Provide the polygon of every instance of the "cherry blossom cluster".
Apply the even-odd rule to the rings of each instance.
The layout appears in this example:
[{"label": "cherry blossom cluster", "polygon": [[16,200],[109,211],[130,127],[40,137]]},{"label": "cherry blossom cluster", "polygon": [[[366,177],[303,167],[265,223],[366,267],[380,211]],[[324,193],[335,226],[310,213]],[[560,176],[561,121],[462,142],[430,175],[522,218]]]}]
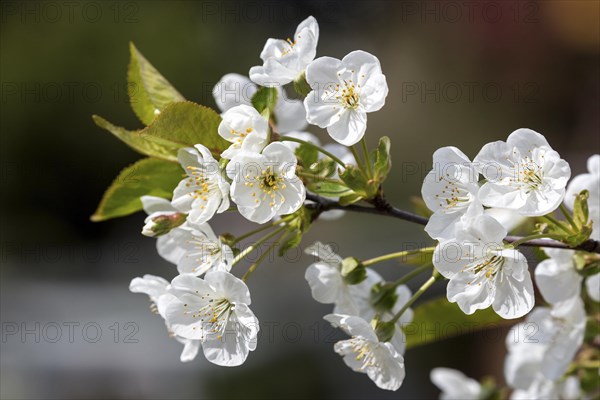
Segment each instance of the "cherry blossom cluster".
[{"label": "cherry blossom cluster", "polygon": [[[316,58],[320,27],[312,16],[299,23],[292,40],[268,39],[261,53],[262,65],[251,67],[247,76],[228,73],[216,83],[212,94],[221,114],[216,136],[228,146],[218,153],[204,142],[176,150],[182,176],[169,199],[147,195],[140,197],[147,216],[141,233],[155,238],[158,254],[176,267],[177,275],[171,281],[149,274],[131,280],[130,291],[148,295],[154,311],[163,318],[169,334],[184,345],[180,361],[192,361],[202,348],[205,359],[220,366],[240,366],[257,347],[260,325],[252,310],[247,280],[274,245],[265,250],[262,246],[273,238],[285,250],[299,245],[303,235],[316,219],[333,220],[342,217],[347,210],[376,212],[406,219],[407,212],[396,212],[383,195],[383,183],[391,166],[388,137],[381,138],[379,147],[370,153],[365,140],[367,114],[383,108],[389,89],[378,58],[364,51],[353,51],[341,59],[329,57]],[[571,168],[539,132],[520,128],[501,141],[486,144],[472,160],[456,147],[442,147],[433,154],[433,167],[424,180],[421,192],[429,217],[412,215],[408,220],[426,222],[425,231],[436,243],[431,247],[388,254],[366,260],[337,255],[330,245],[317,242],[305,249],[314,259],[304,274],[315,301],[333,305],[333,311],[323,318],[350,337],[335,344],[333,349],[353,371],[366,374],[380,389],[399,390],[405,377],[404,354],[408,344],[404,328],[418,313],[411,308],[418,298],[438,281],[446,281],[447,299],[463,317],[491,307],[499,319],[527,318],[513,326],[507,338],[506,379],[514,399],[560,398],[569,399],[584,396],[577,373],[586,365],[600,365],[598,348],[581,359],[590,317],[600,298],[600,259],[596,251],[581,251],[581,245],[600,238],[600,154],[588,160],[588,173],[571,178]],[[498,393],[494,384],[480,383],[454,370],[436,367],[430,375],[445,399],[484,399]],[[214,233],[214,215],[233,211],[261,227],[237,237],[226,232]],[[371,267],[377,263],[415,255],[421,257],[412,271],[388,283]],[[536,241],[544,258],[534,269],[519,246]],[[237,277],[238,263],[255,249],[262,253],[241,278]],[[332,142],[323,145],[316,136],[304,130],[311,124],[326,130]],[[406,284],[426,271],[431,275],[414,294]],[[261,233],[266,235],[245,247],[239,247],[244,240]],[[521,237],[507,236],[518,231],[528,233]],[[553,216],[559,210],[565,219]],[[296,97],[287,96],[294,89]]]}]

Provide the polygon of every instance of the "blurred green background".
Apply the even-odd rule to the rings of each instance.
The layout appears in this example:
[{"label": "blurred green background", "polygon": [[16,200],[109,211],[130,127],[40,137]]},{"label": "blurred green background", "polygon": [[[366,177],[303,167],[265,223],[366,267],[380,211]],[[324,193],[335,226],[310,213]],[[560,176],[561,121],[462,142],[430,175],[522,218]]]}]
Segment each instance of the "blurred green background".
[{"label": "blurred green background", "polygon": [[[2,398],[427,398],[438,396],[428,379],[430,369],[437,366],[460,368],[477,379],[490,374],[501,380],[505,333],[501,330],[468,335],[409,351],[406,357],[407,378],[398,393],[380,392],[365,376],[351,372],[332,350],[333,340],[339,337],[320,318],[331,309],[313,302],[303,274],[311,259],[298,253],[262,265],[249,283],[254,310],[263,325],[259,346],[242,367],[228,370],[207,363],[201,355],[192,363],[179,364],[180,345],[169,339],[161,318],[149,312],[147,298],[127,292],[130,279],[148,272],[172,278],[176,270],[155,253],[154,240],[141,236],[142,214],[98,224],[88,221],[103,192],[121,168],[140,157],[91,122],[91,114],[98,114],[123,127],[141,127],[128,104],[125,78],[130,40],[186,98],[213,107],[212,86],[227,72],[245,73],[257,63],[266,38],[292,36],[297,24],[311,14],[319,21],[321,32],[318,54],[340,58],[358,48],[379,56],[391,90],[384,109],[369,116],[367,140],[373,146],[381,134],[391,136],[394,167],[386,185],[386,194],[397,207],[410,207],[409,196],[417,195],[435,149],[454,144],[472,158],[485,142],[503,139],[517,127],[537,129],[571,163],[574,174],[583,172],[588,155],[599,152],[599,73],[600,3],[596,1],[310,1],[153,1],[27,2],[5,1],[1,3],[0,68],[2,91],[0,114],[1,166],[1,314],[2,328],[0,385]],[[341,254],[367,258],[414,244],[430,244],[418,226],[368,215],[348,215],[342,221],[317,223],[302,245],[318,240],[336,243]],[[242,232],[252,225],[230,214],[218,216],[212,224],[216,232]],[[377,268],[385,277],[397,277],[402,267],[391,262]],[[327,134],[312,126],[310,130],[326,142]]]}]

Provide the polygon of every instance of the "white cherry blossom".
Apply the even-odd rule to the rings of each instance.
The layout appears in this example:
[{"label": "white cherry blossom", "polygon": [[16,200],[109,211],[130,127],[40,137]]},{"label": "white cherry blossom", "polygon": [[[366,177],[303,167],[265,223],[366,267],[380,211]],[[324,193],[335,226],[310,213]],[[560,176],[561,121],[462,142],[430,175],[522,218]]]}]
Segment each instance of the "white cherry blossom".
[{"label": "white cherry blossom", "polygon": [[395,390],[399,389],[405,377],[404,360],[402,356],[390,342],[380,342],[375,332],[369,323],[359,317],[339,314],[330,314],[323,317],[335,327],[339,327],[352,338],[340,341],[334,345],[335,352],[342,356],[346,365],[356,372],[365,373],[379,388],[387,390]]},{"label": "white cherry blossom", "polygon": [[367,124],[367,113],[378,111],[384,106],[388,92],[388,88],[385,76],[382,72],[379,60],[375,56],[363,51],[353,51],[340,60],[329,57],[322,57],[316,60],[309,65],[306,72],[306,78],[312,90],[304,100],[308,122],[322,128],[326,128],[330,136],[339,143],[346,146],[351,146],[361,140],[365,133]]},{"label": "white cherry blossom", "polygon": [[[251,99],[258,89],[257,85],[253,83],[250,79],[240,74],[231,73],[223,76],[213,89],[213,96],[218,107],[223,113],[236,106],[241,105],[252,106]],[[274,111],[275,121],[276,119],[275,130],[280,133],[287,133],[293,131],[303,130],[308,124],[306,120],[304,107],[302,101],[288,98],[284,91],[281,87],[277,87],[278,95]]]},{"label": "white cherry blossom", "polygon": [[168,261],[176,265],[180,274],[191,274],[197,276],[201,275],[212,269],[220,269],[228,271],[231,269],[231,262],[233,258],[233,253],[230,247],[222,243],[208,224],[203,224],[199,225],[191,223],[187,223],[158,238],[157,243],[157,249],[159,254]]},{"label": "white cherry blossom", "polygon": [[249,74],[251,80],[256,83],[262,86],[272,87],[287,84],[301,77],[309,63],[314,60],[319,37],[319,27],[315,18],[310,16],[298,25],[293,40],[289,38],[286,40],[272,38],[268,39],[260,55],[263,62],[263,66],[255,66],[250,69]]},{"label": "white cherry blossom", "polygon": [[269,141],[269,132],[268,121],[262,116],[258,112],[255,108],[247,105],[239,105],[229,109],[223,113],[221,122],[218,128],[219,135],[228,142],[232,143],[229,148],[222,152],[221,157],[227,159],[231,159],[239,153],[246,152],[260,153]]},{"label": "white cherry blossom", "polygon": [[261,154],[243,152],[231,160],[227,167],[227,173],[233,181],[231,188],[231,198],[237,204],[239,212],[246,218],[257,223],[264,223],[279,215],[285,215],[295,212],[304,202],[306,195],[306,191],[302,182],[295,174],[297,160],[292,150],[281,142],[275,142],[268,145]]},{"label": "white cherry blossom", "polygon": [[538,264],[535,270],[535,278],[537,286],[545,300],[549,303],[553,304],[567,300],[580,295],[582,278],[575,269],[575,263],[573,258],[574,252],[569,250],[547,248],[543,250],[549,257]]},{"label": "white cherry blossom", "polygon": [[421,191],[423,199],[428,208],[434,212],[425,228],[426,232],[435,240],[446,240],[454,237],[455,226],[471,207],[476,212],[483,213],[483,208],[477,198],[479,187],[478,182],[479,174],[476,170],[474,165],[465,154],[455,147],[450,146],[438,149],[433,155],[433,169],[426,175]]},{"label": "white cherry blossom", "polygon": [[506,342],[509,353],[505,362],[505,376],[510,386],[516,389],[527,390],[533,381],[541,377],[545,380],[555,381],[561,378],[566,371],[583,342],[586,322],[586,317],[583,303],[579,297],[575,297],[566,301],[555,304],[551,308],[545,307],[536,307],[528,316],[526,321],[514,326],[507,337]]},{"label": "white cherry blossom", "polygon": [[526,216],[539,216],[547,214],[555,210],[561,203],[565,195],[565,188],[571,173],[569,165],[565,160],[561,159],[559,154],[550,147],[544,136],[530,129],[519,129],[510,134],[506,142],[498,141],[486,144],[481,150],[474,160],[477,167],[487,180],[479,190],[479,199],[485,206],[512,209]]},{"label": "white cherry blossom", "polygon": [[[176,298],[168,292],[169,282],[160,277],[147,274],[142,277],[137,277],[132,280],[129,287],[130,291],[134,293],[140,293],[147,294],[153,304],[153,309],[165,320],[165,310],[169,303]],[[187,339],[176,335],[173,336],[176,340],[185,346],[179,359],[183,362],[192,361],[196,356],[202,343],[198,340]],[[170,330],[169,324],[165,321],[168,329]]]},{"label": "white cherry blossom", "polygon": [[573,210],[574,201],[576,196],[584,189],[589,191],[588,206],[589,212],[589,216],[593,223],[592,227],[593,229],[591,238],[595,240],[600,240],[600,155],[596,154],[587,159],[587,165],[588,173],[581,174],[574,177],[568,184],[564,203],[569,209]]},{"label": "white cherry blossom", "polygon": [[207,148],[199,144],[192,148],[179,149],[178,159],[187,175],[174,190],[172,204],[175,209],[188,213],[188,220],[197,224],[205,223],[212,218],[215,213],[221,213],[229,209],[229,184],[225,179],[219,167],[218,163]]},{"label": "white cherry blossom", "polygon": [[527,266],[527,260],[519,251],[503,247],[503,239],[506,235],[506,229],[491,217],[483,214],[465,223],[461,222],[457,225],[455,238],[440,242],[436,248],[433,257],[433,262],[436,268],[442,275],[450,280],[447,287],[447,297],[449,301],[457,303],[463,312],[471,314],[478,310],[491,306],[498,315],[507,319],[518,318],[528,313],[534,305],[533,285]]},{"label": "white cherry blossom", "polygon": [[313,298],[317,301],[324,304],[335,304],[334,313],[354,315],[370,320],[374,314],[368,305],[370,292],[372,286],[382,281],[381,276],[372,269],[366,268],[366,279],[357,284],[349,284],[342,275],[342,259],[330,246],[320,242],[316,242],[305,250],[307,254],[315,256],[319,259],[306,269],[305,277],[310,287]]},{"label": "white cherry blossom", "polygon": [[243,364],[250,351],[255,350],[259,328],[258,320],[248,306],[251,301],[248,289],[244,282],[227,272],[223,271],[209,271],[203,279],[188,275],[181,275],[173,279],[169,292],[175,296],[176,300],[168,304],[165,311],[166,318],[174,333],[184,338],[201,341],[204,355],[210,362],[223,366],[237,366]]},{"label": "white cherry blossom", "polygon": [[481,400],[482,390],[481,384],[475,380],[466,376],[461,372],[454,369],[438,367],[433,369],[430,374],[430,380],[443,392],[439,395],[441,400]]}]

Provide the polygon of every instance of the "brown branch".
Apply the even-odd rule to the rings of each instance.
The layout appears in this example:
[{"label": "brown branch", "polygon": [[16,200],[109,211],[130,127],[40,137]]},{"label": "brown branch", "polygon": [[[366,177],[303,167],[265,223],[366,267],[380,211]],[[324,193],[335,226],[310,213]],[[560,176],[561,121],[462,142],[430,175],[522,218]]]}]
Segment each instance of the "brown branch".
[{"label": "brown branch", "polygon": [[[378,197],[372,201],[373,207],[354,205],[343,206],[337,202],[328,199],[308,192],[305,198],[315,203],[308,206],[317,210],[318,214],[325,211],[335,209],[363,213],[375,214],[379,215],[388,216],[415,223],[422,225],[427,225],[428,218],[406,211],[396,208],[391,205],[382,197]],[[519,246],[556,248],[587,251],[593,253],[600,253],[600,242],[590,239],[575,247],[571,247],[559,241],[543,239],[535,239],[523,243]],[[513,236],[506,236],[505,241],[511,243],[521,239],[523,237]]]}]

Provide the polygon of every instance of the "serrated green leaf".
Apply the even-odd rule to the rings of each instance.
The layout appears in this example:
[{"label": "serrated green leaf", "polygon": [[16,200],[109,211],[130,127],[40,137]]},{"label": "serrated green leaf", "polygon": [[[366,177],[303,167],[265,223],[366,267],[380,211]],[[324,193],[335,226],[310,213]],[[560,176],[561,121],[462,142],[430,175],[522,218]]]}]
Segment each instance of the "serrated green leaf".
[{"label": "serrated green leaf", "polygon": [[96,212],[92,215],[91,220],[97,222],[131,214],[142,209],[141,196],[150,195],[170,199],[174,189],[182,178],[183,172],[179,164],[153,158],[145,158],[123,169],[104,194]]},{"label": "serrated green leaf", "polygon": [[455,303],[451,303],[445,298],[439,298],[420,305],[414,308],[414,316],[412,322],[403,326],[406,337],[406,348],[409,349],[418,346],[461,335],[485,329],[494,328],[508,321],[498,316],[491,308],[476,311],[473,315],[465,315]]},{"label": "serrated green leaf", "polygon": [[156,110],[161,111],[165,109],[167,105],[173,102],[185,101],[185,99],[151,64],[137,49],[133,43],[130,43],[130,60],[127,77],[130,101],[132,108],[143,124],[148,125],[153,121],[157,114]]},{"label": "serrated green leaf", "polygon": [[221,118],[214,110],[188,101],[169,104],[149,126],[140,131],[139,135],[145,139],[166,146],[176,148],[191,147],[197,144],[202,144],[212,152],[214,156],[218,158],[222,151],[228,148],[230,144],[218,135],[218,128]]},{"label": "serrated green leaf", "polygon": [[252,97],[251,102],[253,106],[259,113],[263,113],[263,111],[268,110],[269,114],[272,114],[278,99],[278,93],[276,88],[260,87]]},{"label": "serrated green leaf", "polygon": [[312,192],[321,196],[333,198],[350,195],[354,192],[340,182],[339,184],[331,182],[315,181],[317,182],[312,182],[307,185],[307,189]]},{"label": "serrated green leaf", "polygon": [[380,138],[377,150],[375,151],[374,168],[374,178],[378,184],[382,184],[391,169],[390,146],[391,146],[389,137],[384,136]]},{"label": "serrated green leaf", "polygon": [[170,161],[177,161],[177,148],[160,144],[147,140],[141,136],[139,131],[130,131],[122,127],[116,126],[99,116],[93,115],[92,117],[97,126],[107,130],[134,150],[142,154]]},{"label": "serrated green leaf", "polygon": [[304,143],[298,146],[295,151],[295,154],[297,157],[300,165],[306,168],[309,168],[318,161],[319,152],[315,147]]}]

